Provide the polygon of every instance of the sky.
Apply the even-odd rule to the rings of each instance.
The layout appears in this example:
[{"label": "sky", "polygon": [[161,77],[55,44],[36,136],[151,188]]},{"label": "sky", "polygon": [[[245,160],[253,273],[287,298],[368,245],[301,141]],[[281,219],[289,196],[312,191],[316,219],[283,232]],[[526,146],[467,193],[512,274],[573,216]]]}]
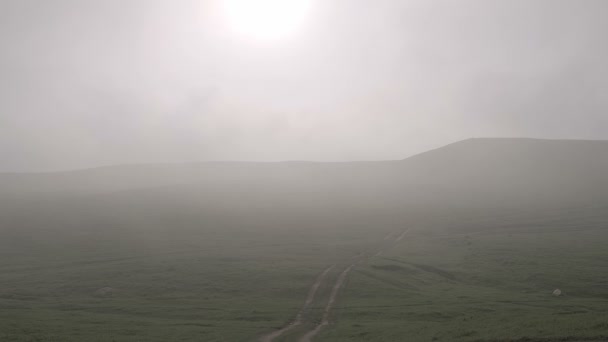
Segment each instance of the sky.
[{"label": "sky", "polygon": [[130,163],[211,161],[218,160],[272,161],[293,160],[334,161],[398,159],[470,137],[525,137],[567,139],[608,139],[608,0],[313,0],[300,26],[279,38],[261,39],[236,29],[223,10],[222,0],[0,0],[0,171],[51,171]]}]

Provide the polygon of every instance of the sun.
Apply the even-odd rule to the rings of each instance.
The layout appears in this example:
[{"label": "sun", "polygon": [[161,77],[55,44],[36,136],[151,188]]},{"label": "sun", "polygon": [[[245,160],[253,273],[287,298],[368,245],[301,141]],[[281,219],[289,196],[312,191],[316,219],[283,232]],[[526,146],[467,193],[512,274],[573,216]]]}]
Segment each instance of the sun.
[{"label": "sun", "polygon": [[304,22],[311,8],[312,0],[222,0],[223,13],[227,22],[231,29],[240,34],[245,35],[258,40],[273,40],[282,38],[295,32]]}]

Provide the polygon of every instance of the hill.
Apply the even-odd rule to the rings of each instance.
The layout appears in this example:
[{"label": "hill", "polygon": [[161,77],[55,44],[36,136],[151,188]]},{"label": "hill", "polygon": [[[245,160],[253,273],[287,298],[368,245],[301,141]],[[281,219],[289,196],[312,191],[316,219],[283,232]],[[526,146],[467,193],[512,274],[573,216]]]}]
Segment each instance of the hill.
[{"label": "hill", "polygon": [[[366,258],[352,270],[331,319],[332,324],[319,335],[319,340],[340,341],[364,340],[375,341],[399,340],[403,335],[414,341],[495,341],[602,340],[607,336],[605,271],[608,212],[608,142],[517,139],[469,139],[402,160],[375,162],[327,163],[299,162],[271,163],[206,163],[115,166],[65,172],[30,174],[0,174],[0,299],[0,339],[10,341],[104,341],[245,341],[286,325],[300,309],[312,282],[331,265],[335,265],[308,311],[303,313],[301,330],[296,329],[283,340],[293,340],[322,318],[325,301],[333,290],[331,284],[352,260]],[[556,299],[551,293],[557,287],[566,294]]]},{"label": "hill", "polygon": [[588,203],[608,199],[608,141],[581,141],[489,138],[465,140],[400,161],[334,163],[295,162],[271,163],[217,162],[178,164],[124,165],[65,172],[29,174],[0,174],[0,193],[2,198],[29,198],[77,196],[152,189],[151,193],[174,192],[178,189],[197,189],[202,192],[213,191],[215,195],[246,191],[252,192],[259,191],[259,197],[277,193],[306,196],[322,195],[345,196],[348,201],[364,201],[371,198],[409,205],[421,204],[464,205],[479,205],[497,202],[501,204],[525,203]]}]

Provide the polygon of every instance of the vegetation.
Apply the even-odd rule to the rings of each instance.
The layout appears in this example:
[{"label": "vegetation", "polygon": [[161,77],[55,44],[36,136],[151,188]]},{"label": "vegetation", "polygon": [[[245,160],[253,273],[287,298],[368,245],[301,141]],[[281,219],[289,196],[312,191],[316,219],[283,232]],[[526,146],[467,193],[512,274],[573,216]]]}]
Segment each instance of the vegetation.
[{"label": "vegetation", "polygon": [[[447,222],[430,227],[420,227],[391,251],[359,267],[352,275],[338,311],[334,328],[326,330],[323,341],[394,341],[398,340],[419,341],[587,341],[608,339],[608,284],[605,275],[608,257],[605,209],[596,208],[592,210],[569,211],[567,217],[564,211],[530,214],[498,218],[478,217],[463,224]],[[555,296],[551,293],[558,288],[562,290],[562,296]]]},{"label": "vegetation", "polygon": [[[326,164],[304,163],[266,164],[232,163],[117,167],[56,174],[0,175],[0,341],[119,341],[251,341],[293,322],[318,274],[334,264],[309,308],[303,312],[303,322],[275,341],[296,341],[320,321],[338,275],[351,264],[356,263],[339,294],[328,325],[322,329],[316,341],[587,341],[608,339],[608,282],[605,277],[608,260],[608,189],[604,142],[581,142],[570,145],[563,142],[515,141],[489,141],[468,141],[399,162]],[[483,170],[489,151],[497,151]],[[563,167],[548,167],[567,157]]]}]

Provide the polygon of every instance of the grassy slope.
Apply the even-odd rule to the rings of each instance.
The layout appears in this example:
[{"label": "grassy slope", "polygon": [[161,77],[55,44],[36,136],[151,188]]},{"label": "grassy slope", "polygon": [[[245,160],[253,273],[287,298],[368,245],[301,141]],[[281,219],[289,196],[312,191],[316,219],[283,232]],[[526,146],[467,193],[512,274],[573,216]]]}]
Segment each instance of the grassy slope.
[{"label": "grassy slope", "polygon": [[[608,232],[605,228],[608,220],[605,210],[598,209],[593,211],[540,213],[495,218],[484,217],[458,222],[435,222],[433,227],[421,227],[386,255],[374,259],[354,272],[341,302],[336,325],[322,336],[325,341],[394,341],[398,340],[419,341],[445,341],[578,340],[608,340],[608,281],[605,277],[608,266]],[[555,288],[560,288],[565,294],[559,298],[550,295]]]}]

